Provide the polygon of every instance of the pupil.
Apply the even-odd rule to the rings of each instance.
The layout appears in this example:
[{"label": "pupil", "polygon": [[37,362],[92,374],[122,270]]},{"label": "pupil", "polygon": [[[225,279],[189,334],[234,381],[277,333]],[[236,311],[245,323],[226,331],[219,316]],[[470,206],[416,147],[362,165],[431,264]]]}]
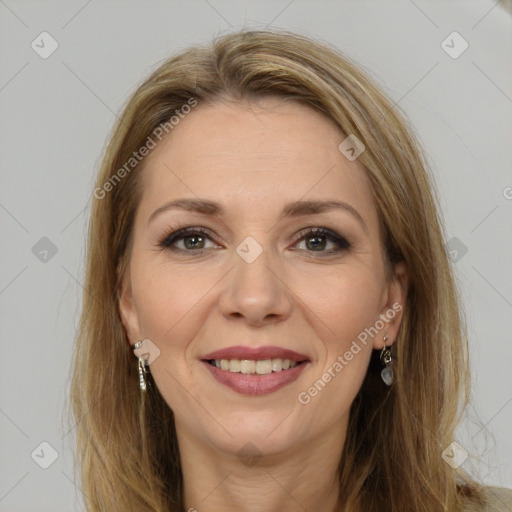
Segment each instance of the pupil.
[{"label": "pupil", "polygon": [[322,248],[320,249],[325,248],[325,239],[324,237],[317,236],[309,238],[309,241],[312,241],[310,240],[317,241],[312,244],[308,243],[309,246],[312,246],[313,249]]},{"label": "pupil", "polygon": [[190,236],[185,238],[185,246],[188,248],[193,248],[198,247],[198,244],[196,243],[190,243],[191,240],[200,241],[199,244],[200,244],[203,239],[201,236]]}]

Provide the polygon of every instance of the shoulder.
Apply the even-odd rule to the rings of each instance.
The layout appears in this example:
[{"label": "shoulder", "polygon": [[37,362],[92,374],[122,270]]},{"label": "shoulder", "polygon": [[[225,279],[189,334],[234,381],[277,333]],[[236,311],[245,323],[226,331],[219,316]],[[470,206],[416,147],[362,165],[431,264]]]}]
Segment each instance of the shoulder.
[{"label": "shoulder", "polygon": [[512,489],[498,487],[486,486],[481,489],[480,495],[482,499],[480,503],[476,503],[475,501],[468,502],[461,510],[461,512],[512,512]]}]

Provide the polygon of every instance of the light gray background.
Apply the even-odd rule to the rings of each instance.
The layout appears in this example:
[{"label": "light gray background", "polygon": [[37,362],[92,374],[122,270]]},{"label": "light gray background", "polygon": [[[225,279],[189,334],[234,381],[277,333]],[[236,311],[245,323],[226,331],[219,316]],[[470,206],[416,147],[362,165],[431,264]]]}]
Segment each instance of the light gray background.
[{"label": "light gray background", "polygon": [[[468,459],[463,466],[491,484],[512,487],[512,340],[512,187],[511,159],[512,73],[509,65],[512,47],[512,17],[494,1],[316,1],[288,0],[249,2],[206,0],[156,2],[102,1],[37,2],[0,0],[0,81],[1,143],[0,206],[1,246],[0,291],[2,359],[0,374],[0,512],[84,510],[80,488],[73,476],[73,429],[66,424],[65,417],[74,332],[82,294],[84,243],[94,174],[108,133],[123,103],[143,77],[168,55],[196,42],[208,42],[214,35],[246,26],[287,28],[330,42],[361,64],[409,116],[421,138],[438,181],[449,239],[456,236],[468,251],[455,265],[467,313],[473,373],[473,404],[456,440],[479,459]],[[60,46],[48,59],[42,59],[30,46],[42,31],[48,31]],[[455,30],[470,44],[468,50],[454,60],[441,47],[441,42]],[[53,241],[58,252],[44,263],[31,250],[43,236]],[[51,449],[38,446],[46,440],[60,455],[48,469],[42,469],[31,457],[42,463],[50,461]]]}]

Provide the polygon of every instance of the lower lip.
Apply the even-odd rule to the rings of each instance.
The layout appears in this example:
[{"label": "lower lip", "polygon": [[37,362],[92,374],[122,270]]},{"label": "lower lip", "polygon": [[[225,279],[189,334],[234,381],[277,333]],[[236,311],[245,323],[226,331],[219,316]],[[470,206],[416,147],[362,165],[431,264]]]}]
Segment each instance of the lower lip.
[{"label": "lower lip", "polygon": [[296,380],[308,365],[309,361],[301,363],[293,368],[263,375],[253,374],[243,374],[220,369],[205,361],[202,362],[212,374],[215,379],[238,393],[250,395],[262,395],[271,393],[276,391]]}]

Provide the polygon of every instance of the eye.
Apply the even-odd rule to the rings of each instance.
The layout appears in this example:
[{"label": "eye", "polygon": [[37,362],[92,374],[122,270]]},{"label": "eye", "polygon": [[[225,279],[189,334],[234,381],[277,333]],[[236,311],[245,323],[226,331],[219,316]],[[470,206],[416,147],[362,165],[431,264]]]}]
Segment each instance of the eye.
[{"label": "eye", "polygon": [[[200,252],[208,248],[206,245],[207,241],[212,241],[207,231],[201,228],[185,228],[166,234],[159,243],[160,247],[176,251],[189,252],[195,251]],[[179,243],[183,243],[181,247],[178,247]]]},{"label": "eye", "polygon": [[298,236],[302,235],[297,245],[304,243],[306,248],[301,250],[305,250],[309,252],[319,252],[329,254],[350,250],[351,245],[345,238],[326,228],[309,228],[304,232],[303,232]]},{"label": "eye", "polygon": [[[210,248],[218,247],[213,241],[209,231],[203,228],[193,227],[189,227],[170,231],[159,241],[158,245],[163,248],[178,252],[201,252]],[[293,250],[297,250],[322,253],[327,255],[349,250],[352,246],[345,238],[326,228],[308,228],[299,233],[299,240],[295,245]],[[305,244],[305,249],[298,247],[302,244]],[[212,242],[213,246],[208,247],[208,242]]]}]

